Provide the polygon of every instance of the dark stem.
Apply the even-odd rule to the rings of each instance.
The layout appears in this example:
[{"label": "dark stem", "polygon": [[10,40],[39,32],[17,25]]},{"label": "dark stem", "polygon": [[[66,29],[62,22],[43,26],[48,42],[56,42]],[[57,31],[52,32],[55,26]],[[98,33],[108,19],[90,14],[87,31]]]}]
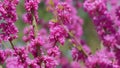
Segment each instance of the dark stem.
[{"label": "dark stem", "polygon": [[19,52],[17,52],[14,46],[14,45],[10,39],[9,41],[16,54],[19,55],[20,58],[23,63],[25,61],[23,60],[21,54],[20,56]]},{"label": "dark stem", "polygon": [[14,44],[13,44],[11,40],[9,40],[10,43],[13,49],[15,50]]}]

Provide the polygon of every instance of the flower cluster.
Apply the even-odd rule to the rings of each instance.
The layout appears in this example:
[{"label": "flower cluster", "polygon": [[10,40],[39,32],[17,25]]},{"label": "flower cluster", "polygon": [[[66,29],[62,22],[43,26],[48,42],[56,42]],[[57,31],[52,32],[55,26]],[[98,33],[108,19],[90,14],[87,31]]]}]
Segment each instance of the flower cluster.
[{"label": "flower cluster", "polygon": [[14,23],[17,21],[18,17],[17,18],[16,6],[18,5],[19,1],[20,0],[4,0],[2,3],[0,0],[0,31],[1,29],[0,36],[0,41],[1,43],[4,39],[4,41],[12,40],[16,38],[17,38],[18,29],[17,28]]},{"label": "flower cluster", "polygon": [[[119,68],[119,66],[115,63],[117,62],[112,60],[115,60],[115,57],[113,52],[108,52],[107,50],[103,49],[95,53],[95,55],[92,55],[88,57],[86,61],[86,65],[90,68],[94,68],[98,67],[103,68]],[[93,59],[94,59],[94,60],[93,61]]]},{"label": "flower cluster", "polygon": [[25,23],[32,24],[33,19],[35,18],[36,22],[38,22],[38,11],[37,13],[38,9],[38,5],[40,2],[40,0],[25,0],[25,3],[24,3],[26,11],[28,11],[24,14],[23,15],[23,20]]},{"label": "flower cluster", "polygon": [[67,37],[67,32],[64,28],[63,26],[56,22],[50,22],[50,40],[55,43],[53,44],[56,44],[58,40],[62,45],[63,45],[65,41],[65,37]]},{"label": "flower cluster", "polygon": [[[88,12],[92,19],[94,23],[99,36],[104,46],[108,48],[108,51],[113,51],[115,55],[116,61],[116,62],[118,65],[119,67],[120,59],[117,58],[119,57],[118,53],[120,49],[119,48],[119,41],[120,43],[119,36],[119,6],[118,2],[117,4],[118,0],[115,1],[117,2],[112,2],[111,0],[109,4],[113,7],[110,9],[108,8],[107,5],[109,1],[102,0],[93,0],[95,1],[91,0],[86,0],[84,4],[84,7],[87,12]],[[113,10],[114,8],[114,12]],[[112,68],[114,68],[113,66]]]},{"label": "flower cluster", "polygon": [[[17,10],[16,10],[19,3],[19,0],[1,0],[0,3],[0,66],[3,65],[3,67],[10,68],[120,68],[120,54],[119,56],[120,50],[120,9],[119,0],[87,0],[83,1],[75,0],[24,0],[24,8],[26,11],[22,16],[21,18],[26,25],[23,30],[22,39],[22,45],[20,41],[20,46],[14,46],[19,44],[14,43],[14,40],[18,38],[18,29],[15,25],[15,21],[16,23],[18,19],[17,13]],[[84,38],[84,34],[83,25],[85,21],[84,22],[84,17],[80,17],[78,13],[79,9],[85,10],[85,11],[90,17],[95,27],[97,33],[99,37],[101,44],[101,48],[98,48],[94,53],[92,50],[87,44],[85,39]],[[52,18],[48,20],[45,20],[41,17],[39,17],[39,7],[41,11],[45,10],[44,11],[52,15]],[[7,46],[8,43],[11,46]],[[40,7],[42,6],[43,8]]]}]

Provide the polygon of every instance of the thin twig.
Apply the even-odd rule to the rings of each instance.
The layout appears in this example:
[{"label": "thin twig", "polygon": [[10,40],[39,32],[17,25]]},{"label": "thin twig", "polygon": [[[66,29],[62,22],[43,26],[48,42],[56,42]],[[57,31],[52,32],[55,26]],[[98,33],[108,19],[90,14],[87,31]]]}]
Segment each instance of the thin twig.
[{"label": "thin twig", "polygon": [[16,54],[19,55],[20,58],[23,63],[25,61],[23,60],[21,55],[17,52],[14,46],[14,45],[10,39],[9,41]]}]

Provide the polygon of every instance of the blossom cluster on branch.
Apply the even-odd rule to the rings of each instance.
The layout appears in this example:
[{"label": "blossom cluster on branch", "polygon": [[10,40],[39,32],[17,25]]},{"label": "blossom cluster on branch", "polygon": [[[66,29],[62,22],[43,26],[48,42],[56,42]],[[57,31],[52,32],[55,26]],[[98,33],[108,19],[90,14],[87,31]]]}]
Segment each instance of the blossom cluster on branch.
[{"label": "blossom cluster on branch", "polygon": [[[4,66],[7,68],[120,68],[120,54],[119,56],[120,50],[120,9],[119,0],[86,0],[82,2],[83,1],[75,0],[24,0],[24,6],[25,12],[22,16],[23,23],[27,25],[26,26],[23,31],[23,35],[22,40],[25,43],[24,46],[17,46],[12,42],[15,40],[19,38],[18,33],[19,33],[18,29],[15,25],[15,21],[16,23],[18,19],[17,11],[17,7],[21,1],[17,0],[1,0],[0,3],[0,45],[5,47],[4,43],[8,42],[11,46],[11,48],[0,48],[0,65]],[[84,31],[83,30],[84,19],[78,15],[78,9],[83,9],[88,14],[92,21],[94,25],[102,45],[100,49],[96,50],[96,52],[92,54],[92,51],[90,47],[83,38]],[[52,14],[52,19],[46,22],[41,17],[40,19],[38,10],[42,11],[43,10],[39,7],[41,3],[43,3],[47,12]],[[61,48],[65,46],[66,44],[68,48],[70,55],[68,54],[73,59],[70,59],[66,56],[64,54]],[[110,6],[107,5],[109,4]]]}]

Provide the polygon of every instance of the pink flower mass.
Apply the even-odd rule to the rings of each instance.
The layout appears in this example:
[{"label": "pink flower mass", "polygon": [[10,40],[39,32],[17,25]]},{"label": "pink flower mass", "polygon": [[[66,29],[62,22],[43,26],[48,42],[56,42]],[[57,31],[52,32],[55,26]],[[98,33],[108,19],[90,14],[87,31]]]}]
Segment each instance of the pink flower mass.
[{"label": "pink flower mass", "polygon": [[[0,0],[0,67],[5,68],[120,68],[120,0]],[[94,32],[95,36],[91,36]],[[98,43],[97,44],[95,43],[98,39]],[[97,40],[94,40],[94,37],[97,39]],[[88,39],[91,38],[93,39]]]}]

